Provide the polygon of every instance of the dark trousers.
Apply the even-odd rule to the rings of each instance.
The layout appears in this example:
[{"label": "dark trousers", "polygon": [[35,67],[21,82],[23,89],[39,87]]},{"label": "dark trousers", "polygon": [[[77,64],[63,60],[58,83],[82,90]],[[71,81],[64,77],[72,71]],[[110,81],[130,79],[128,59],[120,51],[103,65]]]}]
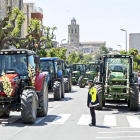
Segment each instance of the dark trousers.
[{"label": "dark trousers", "polygon": [[140,90],[140,83],[139,85],[139,92]]},{"label": "dark trousers", "polygon": [[95,112],[95,108],[94,107],[90,107],[91,120],[91,123],[94,125],[96,125],[96,119]]}]

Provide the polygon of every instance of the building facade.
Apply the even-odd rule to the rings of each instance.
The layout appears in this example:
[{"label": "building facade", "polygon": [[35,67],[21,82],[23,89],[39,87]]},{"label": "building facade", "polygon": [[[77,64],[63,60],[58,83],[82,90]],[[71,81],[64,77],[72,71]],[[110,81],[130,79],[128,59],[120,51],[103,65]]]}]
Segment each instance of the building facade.
[{"label": "building facade", "polygon": [[72,24],[68,25],[68,45],[75,46],[73,47],[78,47],[79,45],[79,26],[80,25],[76,24],[76,21],[74,17],[71,21],[71,23]]},{"label": "building facade", "polygon": [[139,52],[140,54],[140,33],[132,33],[130,34],[129,35],[129,49],[137,49]]}]

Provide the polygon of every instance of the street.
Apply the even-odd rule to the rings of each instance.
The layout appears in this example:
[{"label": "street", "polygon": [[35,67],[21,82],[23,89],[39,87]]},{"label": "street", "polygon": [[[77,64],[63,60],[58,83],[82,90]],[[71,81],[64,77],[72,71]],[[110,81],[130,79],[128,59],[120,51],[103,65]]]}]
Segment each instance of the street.
[{"label": "street", "polygon": [[37,118],[36,123],[31,125],[24,124],[20,118],[20,112],[12,112],[10,117],[5,119],[6,118],[0,119],[0,140],[58,140],[91,140],[98,139],[96,140],[111,139],[109,140],[115,139],[124,140],[122,139],[132,140],[136,140],[140,139],[140,111],[130,111],[125,101],[124,100],[118,101],[114,101],[108,100],[105,107],[101,110],[96,110],[96,127],[92,127],[88,126],[91,120],[89,109],[87,106],[87,97],[88,87],[82,88],[81,89],[77,86],[73,86],[73,90],[69,93],[65,93],[65,98],[60,101],[53,101],[53,95],[49,93],[49,105],[48,116],[44,117]]}]

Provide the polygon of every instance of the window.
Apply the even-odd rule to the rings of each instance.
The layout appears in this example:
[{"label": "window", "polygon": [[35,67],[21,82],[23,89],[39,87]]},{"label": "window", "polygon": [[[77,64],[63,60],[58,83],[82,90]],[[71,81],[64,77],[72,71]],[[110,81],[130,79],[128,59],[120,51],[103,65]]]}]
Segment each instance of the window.
[{"label": "window", "polygon": [[72,34],[73,32],[73,28],[71,32]]},{"label": "window", "polygon": [[69,28],[69,32],[70,34],[70,30]]},{"label": "window", "polygon": [[70,51],[69,54],[71,54]]},{"label": "window", "polygon": [[77,32],[76,28],[75,30],[75,34]]}]

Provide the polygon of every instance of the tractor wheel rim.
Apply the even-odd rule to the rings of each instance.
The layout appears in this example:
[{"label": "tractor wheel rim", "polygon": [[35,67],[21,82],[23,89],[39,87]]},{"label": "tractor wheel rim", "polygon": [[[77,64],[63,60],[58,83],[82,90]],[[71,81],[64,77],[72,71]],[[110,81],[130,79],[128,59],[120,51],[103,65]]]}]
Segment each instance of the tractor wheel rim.
[{"label": "tractor wheel rim", "polygon": [[33,96],[32,107],[32,113],[34,118],[36,118],[36,101],[35,96]]}]

